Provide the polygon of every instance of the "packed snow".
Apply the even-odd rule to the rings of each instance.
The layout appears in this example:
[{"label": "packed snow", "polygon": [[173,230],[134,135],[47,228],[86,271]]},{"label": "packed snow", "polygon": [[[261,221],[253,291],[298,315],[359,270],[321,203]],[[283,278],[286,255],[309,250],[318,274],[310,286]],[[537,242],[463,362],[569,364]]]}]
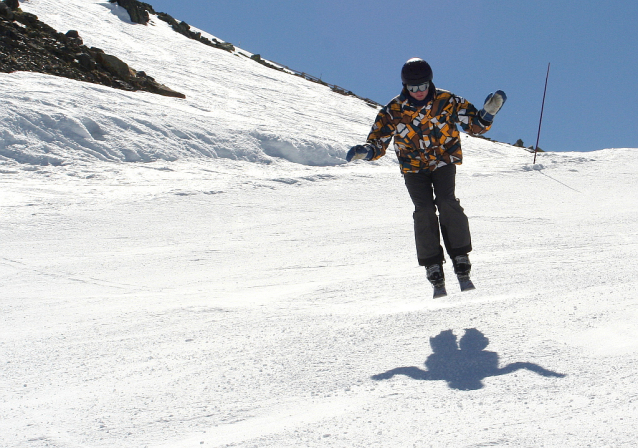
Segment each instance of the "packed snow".
[{"label": "packed snow", "polygon": [[475,250],[471,254],[475,291],[460,293],[447,263],[448,297],[433,301],[423,268],[417,265],[412,230],[412,206],[392,153],[377,162],[344,163],[346,148],[364,141],[377,111],[357,99],[251,61],[240,48],[233,54],[186,39],[155,18],[149,26],[132,24],[122,8],[102,0],[28,0],[20,6],[62,32],[77,29],[87,45],[99,47],[187,96],[186,100],[129,92],[33,73],[0,74],[0,397],[0,446],[9,448],[374,447],[631,447],[638,437],[638,322],[636,149],[607,149],[586,153],[541,153],[536,161],[522,149],[463,135],[465,162],[458,169],[457,194],[470,220]]}]

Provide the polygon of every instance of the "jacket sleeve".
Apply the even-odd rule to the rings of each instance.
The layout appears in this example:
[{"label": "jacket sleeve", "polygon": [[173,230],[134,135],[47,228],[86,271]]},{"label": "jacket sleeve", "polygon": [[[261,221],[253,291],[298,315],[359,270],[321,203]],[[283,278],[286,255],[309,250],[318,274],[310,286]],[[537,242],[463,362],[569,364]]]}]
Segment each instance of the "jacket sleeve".
[{"label": "jacket sleeve", "polygon": [[478,111],[475,106],[463,98],[454,95],[454,101],[456,101],[456,109],[457,121],[461,126],[463,130],[472,135],[479,135],[488,131],[491,127],[492,123],[484,120],[479,117]]},{"label": "jacket sleeve", "polygon": [[367,143],[372,145],[374,149],[374,156],[369,160],[376,160],[384,156],[389,145],[394,135],[396,128],[393,118],[391,114],[389,105],[387,105],[379,112],[372,127],[372,129],[367,138]]}]

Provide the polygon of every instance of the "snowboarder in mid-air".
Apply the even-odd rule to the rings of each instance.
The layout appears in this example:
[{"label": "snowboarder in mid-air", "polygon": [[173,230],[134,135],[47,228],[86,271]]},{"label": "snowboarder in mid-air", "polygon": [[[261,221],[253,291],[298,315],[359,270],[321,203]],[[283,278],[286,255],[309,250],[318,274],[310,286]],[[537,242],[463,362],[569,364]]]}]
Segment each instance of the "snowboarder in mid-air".
[{"label": "snowboarder in mid-air", "polygon": [[413,216],[417,255],[419,264],[425,267],[427,278],[434,285],[434,298],[446,295],[443,265],[445,261],[443,249],[440,242],[441,234],[447,252],[452,262],[462,290],[475,288],[470,279],[471,266],[468,255],[472,248],[468,219],[455,194],[456,165],[462,164],[461,143],[457,123],[469,134],[477,135],[487,132],[490,128],[494,117],[506,100],[505,92],[498,90],[488,96],[482,109],[478,110],[468,101],[447,91],[435,87],[432,81],[433,75],[430,65],[422,59],[412,58],[403,65],[401,72],[403,88],[401,93],[380,110],[365,144],[352,147],[348,152],[346,158],[348,162],[359,159],[374,160],[383,157],[392,139],[406,186],[415,207]]}]

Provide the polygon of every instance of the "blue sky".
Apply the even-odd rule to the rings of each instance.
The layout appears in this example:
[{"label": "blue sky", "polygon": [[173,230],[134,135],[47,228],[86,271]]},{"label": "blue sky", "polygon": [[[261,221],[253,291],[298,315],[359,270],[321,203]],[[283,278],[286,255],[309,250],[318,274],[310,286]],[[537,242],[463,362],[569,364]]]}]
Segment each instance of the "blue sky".
[{"label": "blue sky", "polygon": [[466,98],[480,107],[488,93],[501,88],[508,94],[508,101],[496,118],[494,127],[486,136],[511,144],[521,138],[527,147],[536,143],[547,64],[551,65],[539,147],[551,151],[585,151],[618,147],[638,147],[638,2],[634,0],[614,1],[569,0],[551,1],[448,0],[444,1],[314,0],[269,1],[265,0],[149,0],[155,11],[166,13],[262,57],[310,74],[384,104],[400,92],[400,67],[410,57],[421,57],[432,65],[436,85]]}]

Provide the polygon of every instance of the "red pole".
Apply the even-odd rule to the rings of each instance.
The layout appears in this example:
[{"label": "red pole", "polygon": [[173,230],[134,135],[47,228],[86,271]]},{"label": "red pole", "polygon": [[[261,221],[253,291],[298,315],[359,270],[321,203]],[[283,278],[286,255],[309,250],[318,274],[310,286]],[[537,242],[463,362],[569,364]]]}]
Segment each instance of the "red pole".
[{"label": "red pole", "polygon": [[538,145],[540,136],[542,121],[544,106],[547,87],[548,79],[550,68],[550,63],[548,63],[548,66],[546,78],[544,92],[540,117],[536,144],[534,152],[534,165],[536,162],[536,156],[538,149]]}]

